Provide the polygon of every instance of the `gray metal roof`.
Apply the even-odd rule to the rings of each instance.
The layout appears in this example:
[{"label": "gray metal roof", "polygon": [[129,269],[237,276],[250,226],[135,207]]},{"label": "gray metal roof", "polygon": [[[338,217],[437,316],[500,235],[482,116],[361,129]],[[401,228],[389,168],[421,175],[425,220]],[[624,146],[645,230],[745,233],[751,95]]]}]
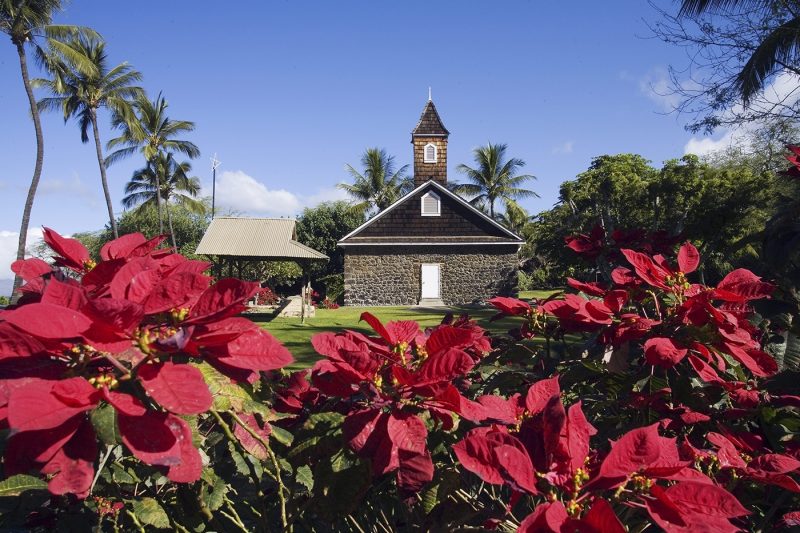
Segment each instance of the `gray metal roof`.
[{"label": "gray metal roof", "polygon": [[327,260],[327,256],[296,241],[295,227],[296,221],[291,219],[249,218],[233,217],[216,217],[210,224],[196,250],[197,255],[213,255],[282,260],[302,259]]}]

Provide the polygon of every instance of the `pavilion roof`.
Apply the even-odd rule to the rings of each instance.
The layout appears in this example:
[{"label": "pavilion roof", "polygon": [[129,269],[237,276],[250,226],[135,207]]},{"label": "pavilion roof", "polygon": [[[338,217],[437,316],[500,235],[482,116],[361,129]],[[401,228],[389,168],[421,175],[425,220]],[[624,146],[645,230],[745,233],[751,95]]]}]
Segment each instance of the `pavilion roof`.
[{"label": "pavilion roof", "polygon": [[231,256],[251,259],[274,260],[329,260],[327,256],[311,248],[296,241],[295,220],[282,218],[217,217],[213,219],[197,247],[196,254],[201,255]]}]

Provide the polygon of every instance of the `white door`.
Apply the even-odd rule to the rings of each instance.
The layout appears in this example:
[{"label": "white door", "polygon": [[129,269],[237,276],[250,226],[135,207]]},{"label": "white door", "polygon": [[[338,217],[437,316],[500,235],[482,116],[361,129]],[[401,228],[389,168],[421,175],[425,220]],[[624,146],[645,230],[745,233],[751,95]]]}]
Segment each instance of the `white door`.
[{"label": "white door", "polygon": [[440,264],[421,264],[421,298],[440,298]]}]

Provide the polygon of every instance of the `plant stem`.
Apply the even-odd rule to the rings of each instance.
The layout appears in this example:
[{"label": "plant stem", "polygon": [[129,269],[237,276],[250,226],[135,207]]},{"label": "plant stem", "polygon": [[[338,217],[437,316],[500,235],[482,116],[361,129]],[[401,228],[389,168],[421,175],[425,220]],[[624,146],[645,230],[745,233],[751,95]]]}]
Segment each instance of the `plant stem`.
[{"label": "plant stem", "polygon": [[89,494],[92,494],[95,485],[98,480],[103,469],[107,461],[111,454],[113,447],[112,445],[107,445],[106,450],[102,457],[100,461],[94,478],[90,487]]},{"label": "plant stem", "polygon": [[130,517],[134,524],[138,529],[141,533],[146,533],[146,530],[133,512],[127,509],[126,510],[126,514]]},{"label": "plant stem", "polygon": [[230,413],[233,419],[255,439],[264,447],[275,469],[275,476],[274,478],[278,485],[278,492],[281,508],[281,518],[284,531],[291,530],[288,523],[286,510],[287,506],[286,493],[285,495],[286,488],[282,481],[281,471],[279,463],[276,456],[268,443],[262,436],[257,433],[235,413]]}]

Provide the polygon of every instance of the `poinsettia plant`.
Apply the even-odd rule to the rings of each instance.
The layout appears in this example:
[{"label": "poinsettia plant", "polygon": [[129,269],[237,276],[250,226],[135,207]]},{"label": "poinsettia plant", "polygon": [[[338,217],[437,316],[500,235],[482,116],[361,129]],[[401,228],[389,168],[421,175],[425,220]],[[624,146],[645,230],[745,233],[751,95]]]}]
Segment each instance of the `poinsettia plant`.
[{"label": "poinsettia plant", "polygon": [[[533,304],[509,298],[496,298],[490,302],[503,314],[524,317],[517,338],[583,336],[583,351],[576,362],[562,366],[566,380],[580,379],[588,368],[596,369],[595,394],[581,394],[580,384],[566,393],[596,404],[590,416],[605,424],[604,435],[615,440],[610,449],[601,443],[595,448],[588,444],[596,429],[588,423],[580,400],[565,411],[554,378],[533,384],[515,425],[475,429],[455,448],[462,465],[488,482],[506,484],[519,493],[546,497],[521,524],[520,531],[623,531],[620,516],[628,523],[653,523],[668,531],[740,531],[757,510],[770,519],[782,505],[789,509],[790,494],[774,496],[770,486],[798,494],[797,437],[790,431],[777,440],[774,432],[764,431],[764,417],[796,419],[797,395],[767,393],[768,380],[779,370],[772,356],[761,349],[764,332],[751,322],[753,300],[768,298],[774,286],[745,269],[734,270],[712,288],[690,280],[701,261],[695,246],[687,242],[679,248],[676,261],[623,247],[618,254],[626,261],[611,271],[609,284],[566,280],[575,292]],[[596,248],[577,246],[570,240],[571,247],[594,260]],[[606,375],[608,397],[594,401]],[[549,409],[535,399],[550,395]],[[613,405],[615,417],[609,421],[607,410]]]},{"label": "poinsettia plant", "polygon": [[[152,468],[174,483],[192,483],[201,479],[205,464],[196,444],[204,439],[198,427],[216,405],[206,378],[213,375],[215,394],[258,381],[260,372],[278,369],[293,361],[289,352],[269,334],[250,321],[237,316],[259,288],[257,284],[231,279],[213,281],[204,273],[211,264],[184,258],[168,249],[158,249],[163,237],[148,240],[140,234],[131,234],[107,243],[100,251],[100,261],[94,262],[80,242],[45,228],[43,238],[54,252],[53,266],[37,257],[15,262],[11,268],[26,281],[18,304],[0,312],[0,425],[9,431],[2,460],[5,476],[39,473],[47,478],[47,489],[53,494],[87,498],[99,476],[96,465],[108,461],[111,447]],[[231,415],[253,433],[262,430],[253,413],[269,413],[269,408],[239,405],[238,411],[230,407]],[[248,432],[238,431],[241,440],[249,437]]]},{"label": "poinsettia plant", "polygon": [[598,230],[567,242],[591,261],[615,261],[604,282],[567,279],[568,291],[539,302],[499,297],[490,302],[498,312],[489,330],[467,316],[446,316],[439,325],[424,328],[414,321],[383,321],[368,312],[360,316],[369,329],[317,333],[311,341],[320,358],[313,366],[290,373],[279,370],[293,361],[288,351],[258,325],[239,315],[258,290],[257,284],[206,276],[207,263],[189,260],[160,247],[162,240],[130,234],[106,245],[94,261],[80,243],[46,229],[44,237],[55,253],[52,264],[34,258],[12,265],[25,281],[18,304],[0,312],[0,421],[4,446],[0,497],[45,487],[49,498],[19,505],[20,528],[85,528],[87,515],[99,529],[258,530],[456,530],[460,528],[527,532],[707,531],[778,530],[799,524],[800,396],[795,376],[783,374],[764,346],[770,325],[754,319],[754,307],[770,296],[774,286],[746,269],[734,270],[713,287],[700,283],[701,256],[691,242],[674,246],[668,237],[618,231],[610,240]]}]

